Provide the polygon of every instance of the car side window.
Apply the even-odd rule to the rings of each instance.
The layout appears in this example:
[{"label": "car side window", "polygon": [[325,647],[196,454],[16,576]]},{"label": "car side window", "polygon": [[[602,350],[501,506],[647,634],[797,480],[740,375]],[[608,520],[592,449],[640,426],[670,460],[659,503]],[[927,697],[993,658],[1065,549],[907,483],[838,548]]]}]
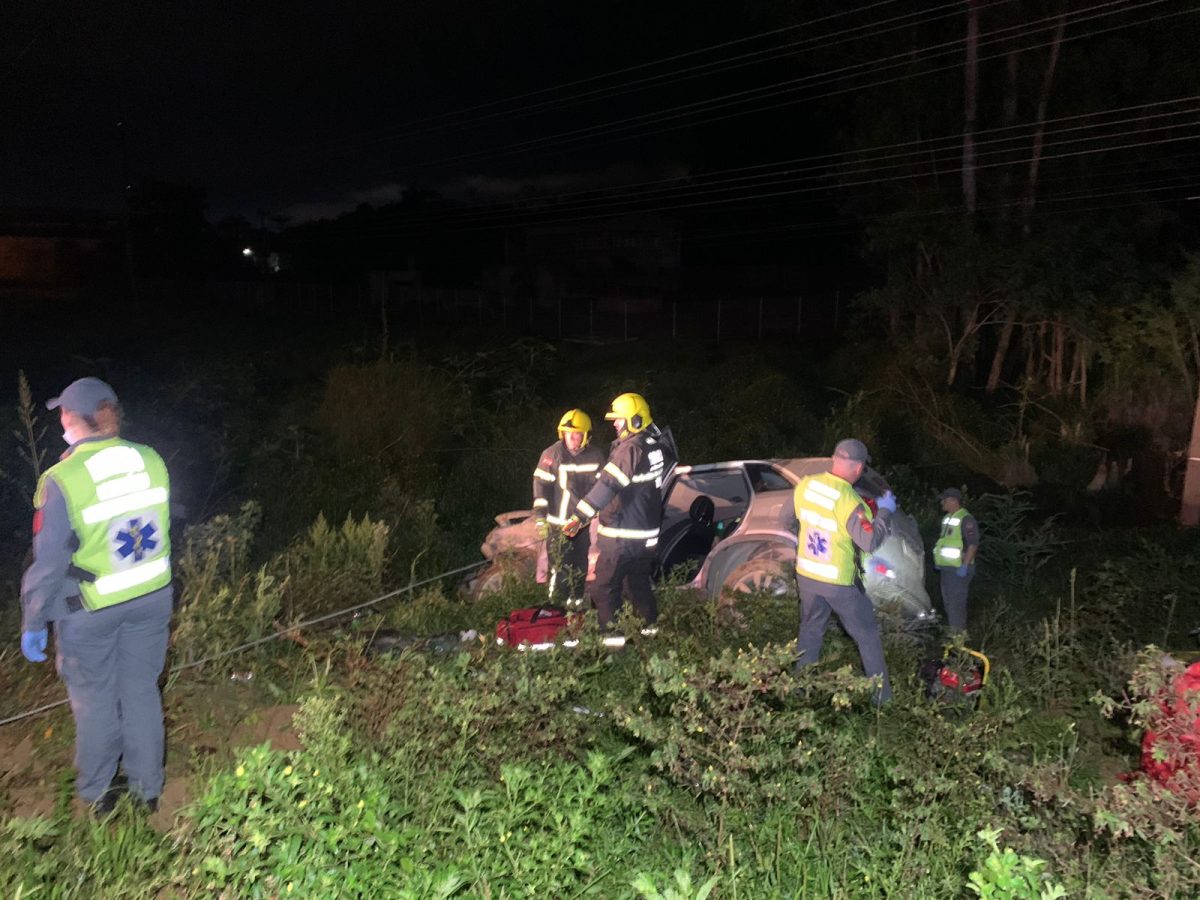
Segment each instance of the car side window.
[{"label": "car side window", "polygon": [[793,489],[793,483],[770,466],[763,464],[748,464],[747,469],[753,489],[757,493],[776,491],[789,491]]},{"label": "car side window", "polygon": [[704,496],[712,499],[718,521],[742,514],[749,503],[750,489],[741,467],[714,471],[684,473],[676,476],[672,483],[666,503],[665,516],[668,522],[687,517],[692,504],[698,496]]}]

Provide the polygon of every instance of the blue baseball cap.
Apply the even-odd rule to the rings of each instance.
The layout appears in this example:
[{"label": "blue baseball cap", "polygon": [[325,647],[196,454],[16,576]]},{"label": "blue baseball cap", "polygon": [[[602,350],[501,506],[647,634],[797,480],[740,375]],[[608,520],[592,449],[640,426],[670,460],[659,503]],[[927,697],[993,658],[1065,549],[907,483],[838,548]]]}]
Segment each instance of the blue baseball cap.
[{"label": "blue baseball cap", "polygon": [[57,397],[47,401],[46,406],[49,410],[60,408],[85,416],[94,416],[103,402],[114,404],[118,403],[116,393],[106,382],[94,377],[84,377],[73,382]]}]

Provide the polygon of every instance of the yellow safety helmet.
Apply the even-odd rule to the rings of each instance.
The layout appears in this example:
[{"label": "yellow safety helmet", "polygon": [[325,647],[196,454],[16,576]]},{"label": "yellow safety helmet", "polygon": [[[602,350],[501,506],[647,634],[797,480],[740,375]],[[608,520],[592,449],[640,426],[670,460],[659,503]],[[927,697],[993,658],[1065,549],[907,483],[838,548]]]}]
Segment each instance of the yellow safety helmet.
[{"label": "yellow safety helmet", "polygon": [[611,408],[605,415],[606,420],[610,420],[625,419],[625,433],[638,433],[652,423],[650,407],[642,395],[635,393],[624,393],[615,398],[612,402]]},{"label": "yellow safety helmet", "polygon": [[580,433],[584,435],[581,447],[586,447],[590,440],[592,428],[592,423],[589,415],[580,409],[571,409],[564,414],[560,420],[557,428],[558,438],[563,439],[565,434],[569,432]]}]

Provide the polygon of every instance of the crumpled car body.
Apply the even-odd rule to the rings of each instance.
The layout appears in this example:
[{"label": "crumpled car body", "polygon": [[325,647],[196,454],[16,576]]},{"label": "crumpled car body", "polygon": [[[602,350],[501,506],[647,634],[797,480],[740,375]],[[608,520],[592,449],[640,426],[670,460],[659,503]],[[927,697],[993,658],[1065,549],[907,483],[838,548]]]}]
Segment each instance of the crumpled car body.
[{"label": "crumpled car body", "polygon": [[[717,600],[724,594],[795,593],[793,574],[797,540],[793,496],[795,486],[803,477],[830,470],[829,457],[734,461],[674,467],[663,487],[663,525],[658,545],[657,574],[679,580]],[[924,587],[925,552],[915,519],[898,508],[889,537],[864,563],[864,590],[877,607],[895,611],[908,621],[934,621],[931,601]],[[468,588],[476,596],[495,588],[506,576],[533,574],[537,553],[532,510],[503,513],[480,549],[492,564],[473,579]],[[881,475],[868,467],[854,487],[869,503],[888,489]]]}]

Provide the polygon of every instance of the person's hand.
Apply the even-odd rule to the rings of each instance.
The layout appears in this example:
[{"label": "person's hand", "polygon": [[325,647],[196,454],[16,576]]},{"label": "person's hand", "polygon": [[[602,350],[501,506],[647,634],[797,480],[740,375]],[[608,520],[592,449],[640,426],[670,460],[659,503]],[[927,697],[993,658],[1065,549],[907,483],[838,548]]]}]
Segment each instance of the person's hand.
[{"label": "person's hand", "polygon": [[877,500],[877,506],[881,509],[885,509],[892,513],[896,513],[897,503],[894,493],[890,490],[886,490]]},{"label": "person's hand", "polygon": [[23,631],[21,638],[21,651],[27,660],[36,663],[45,661],[47,657],[45,653],[48,637],[48,633],[46,629],[35,631]]},{"label": "person's hand", "polygon": [[550,529],[548,522],[544,519],[538,519],[535,525],[536,535],[539,540],[545,540],[548,538]]},{"label": "person's hand", "polygon": [[573,515],[562,525],[562,532],[565,537],[570,538],[574,538],[579,534],[583,527],[583,522],[577,515]]},{"label": "person's hand", "polygon": [[957,576],[961,578],[966,578],[970,573],[970,566],[965,563],[957,568]]}]

